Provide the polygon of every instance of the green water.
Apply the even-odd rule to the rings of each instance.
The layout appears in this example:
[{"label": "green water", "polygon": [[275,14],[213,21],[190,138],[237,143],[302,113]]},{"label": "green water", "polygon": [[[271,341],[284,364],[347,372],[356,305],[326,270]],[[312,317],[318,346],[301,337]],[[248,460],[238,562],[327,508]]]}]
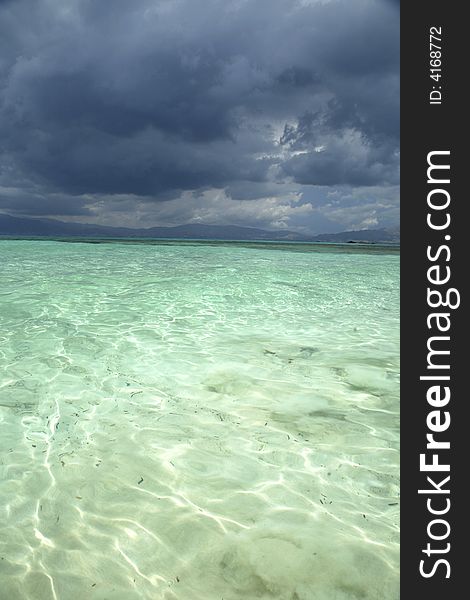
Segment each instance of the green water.
[{"label": "green water", "polygon": [[134,600],[396,600],[398,596],[398,491],[399,255],[387,251],[337,250],[227,244],[96,244],[43,241],[0,241],[0,599],[5,600]]}]

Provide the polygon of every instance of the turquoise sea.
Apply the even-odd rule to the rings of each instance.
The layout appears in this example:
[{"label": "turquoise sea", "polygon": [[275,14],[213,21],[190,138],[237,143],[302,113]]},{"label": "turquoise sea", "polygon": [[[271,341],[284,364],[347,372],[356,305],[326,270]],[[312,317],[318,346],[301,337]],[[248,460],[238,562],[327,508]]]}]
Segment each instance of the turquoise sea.
[{"label": "turquoise sea", "polygon": [[1,240],[0,245],[0,599],[11,600],[398,600],[399,464],[399,254],[395,249],[374,247],[248,243],[67,243],[56,241]]}]

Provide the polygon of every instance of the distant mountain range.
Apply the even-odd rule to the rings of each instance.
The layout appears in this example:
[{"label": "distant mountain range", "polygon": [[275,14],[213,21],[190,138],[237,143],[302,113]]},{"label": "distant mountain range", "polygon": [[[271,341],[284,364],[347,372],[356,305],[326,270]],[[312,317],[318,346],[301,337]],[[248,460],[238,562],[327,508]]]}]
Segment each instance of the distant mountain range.
[{"label": "distant mountain range", "polygon": [[340,243],[349,242],[386,243],[400,243],[400,227],[395,227],[393,228],[386,228],[366,230],[346,231],[338,233],[322,234],[313,237],[315,241],[328,242],[336,242]]},{"label": "distant mountain range", "polygon": [[234,240],[260,240],[283,241],[330,242],[399,243],[400,237],[399,229],[384,229],[351,231],[313,236],[307,236],[296,232],[285,230],[270,231],[251,227],[195,224],[182,225],[171,227],[157,227],[138,229],[78,223],[64,222],[53,219],[41,219],[16,217],[0,213],[0,236],[21,237],[58,237],[143,238],[190,239]]}]

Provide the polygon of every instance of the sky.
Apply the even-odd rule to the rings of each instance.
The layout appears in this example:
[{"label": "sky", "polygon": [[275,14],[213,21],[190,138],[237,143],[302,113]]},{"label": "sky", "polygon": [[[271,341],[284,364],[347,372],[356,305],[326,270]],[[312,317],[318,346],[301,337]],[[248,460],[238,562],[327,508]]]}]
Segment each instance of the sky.
[{"label": "sky", "polygon": [[397,226],[399,218],[399,2],[387,0],[0,0],[0,212],[23,217],[39,217],[118,226],[145,227],[191,223],[227,224],[318,233]]}]

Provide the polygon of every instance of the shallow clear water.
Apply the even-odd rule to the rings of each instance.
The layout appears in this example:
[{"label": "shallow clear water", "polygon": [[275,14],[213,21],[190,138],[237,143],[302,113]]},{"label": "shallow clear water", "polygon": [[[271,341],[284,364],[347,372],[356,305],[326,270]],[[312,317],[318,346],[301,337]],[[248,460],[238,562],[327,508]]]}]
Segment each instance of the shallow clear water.
[{"label": "shallow clear water", "polygon": [[399,258],[396,253],[328,250],[304,252],[273,246],[247,247],[235,244],[97,244],[1,240],[0,287],[0,599],[121,600],[146,599],[185,600],[389,600],[398,598],[398,386]]}]

